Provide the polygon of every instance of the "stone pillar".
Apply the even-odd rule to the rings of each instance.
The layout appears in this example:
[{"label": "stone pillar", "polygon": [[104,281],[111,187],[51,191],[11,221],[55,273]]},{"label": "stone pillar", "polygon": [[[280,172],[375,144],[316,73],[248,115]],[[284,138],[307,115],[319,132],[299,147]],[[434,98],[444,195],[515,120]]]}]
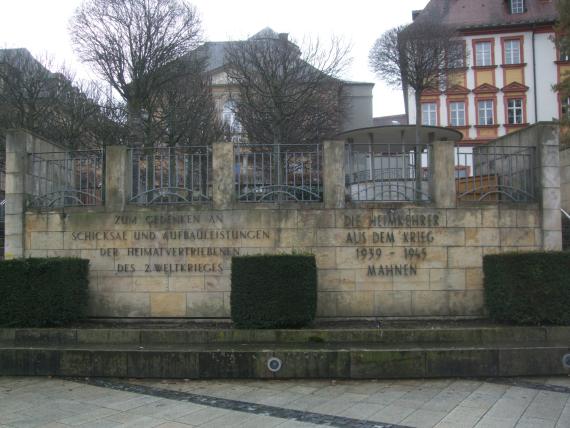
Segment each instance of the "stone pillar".
[{"label": "stone pillar", "polygon": [[323,142],[323,168],[322,172],[324,192],[324,204],[325,208],[331,208],[336,209],[345,207],[346,200],[345,173],[345,142],[340,140],[333,140]]},{"label": "stone pillar", "polygon": [[232,143],[222,142],[215,142],[212,148],[212,184],[213,194],[212,196],[214,209],[227,209],[232,208],[235,199],[234,158],[234,147]]},{"label": "stone pillar", "polygon": [[446,208],[451,208],[456,206],[455,160],[455,143],[452,141],[435,141],[432,145],[430,154],[431,158],[431,181],[430,190],[432,199],[437,207]]},{"label": "stone pillar", "polygon": [[128,150],[126,146],[108,146],[105,150],[105,206],[107,211],[124,211],[130,197],[130,187],[132,178],[130,172],[130,168],[128,156]]},{"label": "stone pillar", "polygon": [[5,258],[10,259],[24,257],[25,253],[25,241],[24,218],[26,198],[26,186],[27,160],[28,156],[27,151],[27,146],[31,144],[32,136],[24,130],[9,130],[6,135],[6,168],[5,195],[6,199],[5,214]]},{"label": "stone pillar", "polygon": [[557,251],[562,250],[561,210],[560,171],[559,136],[559,128],[555,125],[542,125],[538,131],[538,159],[540,160],[538,181],[540,185],[540,192],[539,196],[541,205],[542,215],[542,242],[544,250]]}]

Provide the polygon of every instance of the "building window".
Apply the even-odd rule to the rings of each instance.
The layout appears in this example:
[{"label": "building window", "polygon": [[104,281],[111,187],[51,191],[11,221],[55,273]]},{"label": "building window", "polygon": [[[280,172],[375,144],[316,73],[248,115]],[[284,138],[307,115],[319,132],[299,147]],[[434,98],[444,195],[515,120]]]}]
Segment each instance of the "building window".
[{"label": "building window", "polygon": [[453,42],[450,48],[450,53],[449,57],[450,57],[448,64],[448,68],[453,69],[460,68],[464,68],[466,64],[465,42],[461,40],[458,40]]},{"label": "building window", "polygon": [[570,61],[570,52],[568,49],[564,49],[561,45],[559,53],[559,60],[565,62]]},{"label": "building window", "polygon": [[431,126],[437,126],[437,107],[436,103],[422,103],[422,118],[421,116],[422,125]]},{"label": "building window", "polygon": [[509,99],[507,102],[507,123],[512,125],[515,124],[523,124],[523,99]]},{"label": "building window", "polygon": [[521,64],[521,47],[520,40],[516,40],[508,40],[504,42],[505,56],[505,64]]},{"label": "building window", "polygon": [[450,102],[450,120],[451,126],[456,127],[460,127],[465,126],[465,102]]},{"label": "building window", "polygon": [[228,129],[231,134],[238,134],[242,132],[242,128],[236,116],[235,112],[236,106],[235,101],[229,100],[224,104],[222,116],[222,120],[224,124],[228,127]]},{"label": "building window", "polygon": [[478,125],[494,125],[494,116],[493,112],[494,108],[492,100],[484,100],[482,101],[478,101]]},{"label": "building window", "polygon": [[475,65],[478,66],[488,66],[492,65],[492,53],[491,51],[492,47],[491,42],[477,42],[475,45],[476,52],[476,56]]},{"label": "building window", "polygon": [[510,0],[510,13],[513,14],[520,14],[524,13],[524,0]]}]

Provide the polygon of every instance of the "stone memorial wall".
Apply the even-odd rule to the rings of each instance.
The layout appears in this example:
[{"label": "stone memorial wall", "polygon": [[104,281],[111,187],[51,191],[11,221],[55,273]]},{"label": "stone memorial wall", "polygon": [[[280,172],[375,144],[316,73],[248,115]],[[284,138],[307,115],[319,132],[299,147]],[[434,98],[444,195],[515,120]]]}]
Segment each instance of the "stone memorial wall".
[{"label": "stone memorial wall", "polygon": [[[545,211],[541,193],[536,203],[473,203],[461,205],[456,202],[453,164],[441,169],[442,163],[453,159],[453,142],[441,142],[435,151],[434,202],[417,205],[404,203],[355,205],[344,201],[342,160],[343,142],[326,142],[324,157],[325,196],[322,204],[245,204],[232,201],[233,182],[230,174],[216,170],[216,163],[233,159],[231,145],[221,143],[214,146],[214,198],[210,206],[182,206],[140,207],[129,204],[121,167],[127,159],[122,148],[107,150],[106,203],[97,207],[77,207],[46,211],[26,210],[18,195],[24,192],[25,175],[14,161],[8,180],[12,204],[7,214],[12,216],[12,229],[7,232],[7,257],[33,256],[77,256],[90,259],[90,314],[95,317],[189,317],[208,318],[229,317],[231,257],[240,255],[303,252],[315,254],[318,268],[318,317],[463,317],[484,315],[482,259],[485,254],[560,248],[560,215],[553,216],[553,204]],[[25,155],[24,134],[10,134],[7,149],[13,160]],[[554,195],[556,186],[551,183],[548,192]],[[540,165],[546,171],[552,166]]]}]

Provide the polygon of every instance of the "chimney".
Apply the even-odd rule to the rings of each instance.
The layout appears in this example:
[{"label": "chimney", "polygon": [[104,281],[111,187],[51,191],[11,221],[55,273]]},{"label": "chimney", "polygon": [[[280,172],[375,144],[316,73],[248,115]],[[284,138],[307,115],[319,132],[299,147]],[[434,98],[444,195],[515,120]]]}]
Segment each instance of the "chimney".
[{"label": "chimney", "polygon": [[286,42],[288,41],[288,33],[280,33],[278,34],[279,40]]}]

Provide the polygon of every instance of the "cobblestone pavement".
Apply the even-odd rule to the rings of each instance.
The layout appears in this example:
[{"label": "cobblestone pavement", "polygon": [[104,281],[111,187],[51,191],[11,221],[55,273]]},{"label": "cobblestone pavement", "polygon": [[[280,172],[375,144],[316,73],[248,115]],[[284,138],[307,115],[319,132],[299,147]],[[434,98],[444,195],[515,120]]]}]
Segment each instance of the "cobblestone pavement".
[{"label": "cobblestone pavement", "polygon": [[144,427],[315,427],[324,425],[342,427],[435,427],[439,428],[484,427],[495,428],[510,427],[527,428],[570,427],[570,377],[514,379],[460,380],[338,381],[328,380],[262,381],[224,381],[66,379],[34,377],[0,377],[0,427],[110,427],[121,426]]}]

